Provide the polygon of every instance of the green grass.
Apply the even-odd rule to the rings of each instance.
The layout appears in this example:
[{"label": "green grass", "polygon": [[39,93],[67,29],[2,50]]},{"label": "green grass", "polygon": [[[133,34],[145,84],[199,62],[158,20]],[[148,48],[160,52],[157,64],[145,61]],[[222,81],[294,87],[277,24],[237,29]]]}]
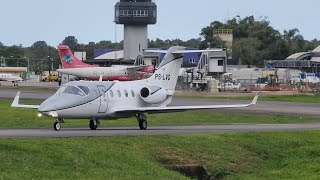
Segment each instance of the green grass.
[{"label": "green grass", "polygon": [[[320,121],[315,117],[294,116],[280,115],[274,115],[252,114],[239,114],[209,111],[190,111],[186,112],[177,113],[159,114],[152,114],[148,115],[148,123],[150,126],[161,125],[197,125],[218,124],[241,123],[285,123],[308,122],[313,122]],[[3,100],[0,103],[0,110],[1,114],[0,119],[0,128],[31,128],[42,127],[51,128],[53,125],[53,118],[44,117],[38,118],[36,109],[26,109],[12,108],[10,107],[11,101]],[[135,118],[131,118],[127,119],[113,120],[105,121],[101,121],[101,126],[137,126],[137,122]],[[69,120],[67,119],[64,124],[61,125],[64,127],[88,127],[88,120]],[[36,104],[34,102],[30,104]]]},{"label": "green grass", "polygon": [[[315,103],[320,103],[320,96],[318,95],[278,95],[274,96],[268,95],[262,95],[260,96],[259,97],[259,101],[270,101],[289,102],[296,102]],[[253,96],[190,96],[191,99],[192,98],[213,99],[234,100],[252,100],[253,98]],[[190,97],[189,96],[185,96],[188,97]]]},{"label": "green grass", "polygon": [[81,138],[64,138],[0,139],[0,179],[188,179],[179,173],[167,170],[163,165],[180,165],[195,164],[204,166],[214,179],[319,179],[320,165],[320,132],[315,130],[310,132],[279,132],[257,133],[235,133],[192,135],[158,136],[116,137]]}]

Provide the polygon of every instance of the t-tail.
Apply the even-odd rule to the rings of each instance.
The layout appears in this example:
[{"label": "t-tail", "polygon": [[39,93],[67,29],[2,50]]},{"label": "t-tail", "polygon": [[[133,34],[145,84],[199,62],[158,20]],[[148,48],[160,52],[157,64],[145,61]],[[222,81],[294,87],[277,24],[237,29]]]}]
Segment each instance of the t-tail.
[{"label": "t-tail", "polygon": [[148,82],[149,82],[155,86],[160,86],[167,89],[168,90],[174,91],[177,82],[179,69],[180,69],[182,64],[183,58],[183,54],[178,52],[185,50],[185,47],[175,46],[164,51],[162,50],[146,50],[146,52],[162,53],[166,53],[166,54],[156,70],[153,75],[149,78],[148,77]]},{"label": "t-tail", "polygon": [[76,57],[74,55],[71,51],[69,47],[65,45],[60,45],[58,46],[58,50],[60,57],[61,62],[62,64],[62,68],[64,69],[71,68],[75,68],[92,67],[96,67],[96,66],[88,64],[85,63],[80,60]]},{"label": "t-tail", "polygon": [[166,54],[155,72],[148,80],[148,82],[149,82],[155,86],[160,86],[167,89],[167,90],[174,91],[177,81],[179,73],[179,71],[181,67],[183,59],[183,55],[189,53],[193,53],[214,52],[218,52],[225,51],[225,49],[217,49],[195,50],[188,50],[187,51],[185,47],[178,46],[174,46],[166,50],[145,50],[145,52],[162,53],[166,53]]}]

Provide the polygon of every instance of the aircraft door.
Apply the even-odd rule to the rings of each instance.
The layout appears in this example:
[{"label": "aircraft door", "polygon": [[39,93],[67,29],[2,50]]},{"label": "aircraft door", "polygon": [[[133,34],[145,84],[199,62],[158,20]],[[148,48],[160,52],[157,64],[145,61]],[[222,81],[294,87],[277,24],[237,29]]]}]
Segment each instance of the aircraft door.
[{"label": "aircraft door", "polygon": [[100,95],[100,104],[99,111],[97,112],[101,113],[105,113],[107,111],[108,103],[108,93],[105,92],[107,91],[105,86],[100,85],[96,86],[98,87]]}]

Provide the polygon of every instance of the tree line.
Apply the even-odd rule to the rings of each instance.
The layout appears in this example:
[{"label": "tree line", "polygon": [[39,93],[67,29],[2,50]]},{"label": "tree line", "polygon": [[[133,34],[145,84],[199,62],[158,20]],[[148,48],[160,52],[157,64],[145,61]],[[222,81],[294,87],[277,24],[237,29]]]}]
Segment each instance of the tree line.
[{"label": "tree line", "polygon": [[[226,46],[221,39],[213,34],[215,29],[232,29],[233,33],[233,41],[232,56],[235,61],[241,59],[243,64],[262,66],[263,60],[274,59],[284,59],[290,55],[297,52],[303,52],[311,50],[320,45],[320,41],[316,39],[309,41],[304,39],[297,28],[286,30],[281,32],[273,28],[267,18],[261,18],[257,19],[253,16],[242,18],[239,15],[223,23],[219,21],[214,21],[207,26],[201,29],[200,35],[201,37],[184,41],[180,39],[164,40],[158,38],[154,40],[148,40],[149,48],[163,48],[178,45],[193,48],[206,49],[209,41],[211,47],[221,48]],[[49,69],[49,58],[53,59],[54,68],[58,68],[60,61],[56,47],[49,46],[45,41],[37,41],[29,47],[24,47],[20,45],[7,46],[0,42],[0,56],[7,57],[7,66],[27,66],[26,58],[30,59],[30,70],[38,72]],[[99,42],[90,42],[87,44],[79,43],[76,37],[72,36],[67,36],[61,43],[69,46],[72,51],[87,51],[87,59],[93,59],[94,53],[94,49],[102,49],[107,48],[122,49],[124,41],[116,43],[108,40],[103,40]]]}]

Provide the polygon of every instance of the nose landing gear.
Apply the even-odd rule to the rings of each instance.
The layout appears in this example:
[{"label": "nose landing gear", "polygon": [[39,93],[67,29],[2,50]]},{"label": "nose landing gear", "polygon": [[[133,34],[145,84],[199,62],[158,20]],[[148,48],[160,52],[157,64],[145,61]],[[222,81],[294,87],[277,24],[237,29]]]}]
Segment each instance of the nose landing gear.
[{"label": "nose landing gear", "polygon": [[55,131],[59,131],[61,128],[60,122],[61,123],[63,123],[65,121],[61,118],[59,118],[55,120],[54,125],[53,127]]},{"label": "nose landing gear", "polygon": [[90,119],[89,124],[90,129],[92,130],[96,130],[99,125],[100,125],[100,121],[97,119]]}]

